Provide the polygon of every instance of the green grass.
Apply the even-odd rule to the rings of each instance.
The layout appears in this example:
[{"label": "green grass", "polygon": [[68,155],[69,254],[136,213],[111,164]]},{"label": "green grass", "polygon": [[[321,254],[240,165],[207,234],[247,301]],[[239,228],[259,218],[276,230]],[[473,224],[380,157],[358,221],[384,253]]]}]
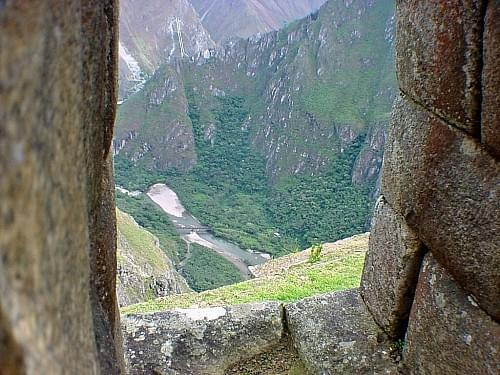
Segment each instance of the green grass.
[{"label": "green grass", "polygon": [[[365,235],[356,237],[358,242],[344,246],[348,250],[342,249],[324,253],[319,262],[312,264],[306,261],[295,265],[278,275],[272,275],[251,280],[200,293],[193,293],[170,296],[126,307],[120,311],[124,314],[145,313],[174,308],[181,308],[239,304],[252,302],[269,301],[293,302],[310,296],[359,286],[368,237]],[[300,256],[300,253],[289,256]],[[278,259],[272,262],[279,262]]]},{"label": "green grass", "polygon": [[136,224],[133,220],[131,216],[125,214],[119,210],[117,210],[117,229],[125,238],[128,244],[134,251],[138,255],[147,262],[147,264],[154,267],[164,264],[164,259],[160,250],[155,243],[155,238],[148,232]]}]

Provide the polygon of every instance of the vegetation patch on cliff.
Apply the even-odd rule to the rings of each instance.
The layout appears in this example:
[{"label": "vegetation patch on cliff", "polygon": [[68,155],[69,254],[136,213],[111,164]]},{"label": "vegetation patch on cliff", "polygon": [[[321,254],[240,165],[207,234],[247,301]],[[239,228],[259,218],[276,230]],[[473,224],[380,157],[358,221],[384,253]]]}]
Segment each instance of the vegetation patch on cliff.
[{"label": "vegetation patch on cliff", "polygon": [[262,301],[272,301],[293,302],[313,295],[351,288],[359,286],[364,259],[368,246],[368,233],[366,233],[329,244],[323,244],[323,249],[320,261],[313,263],[309,263],[309,250],[304,251],[271,261],[255,270],[260,277],[247,281],[200,293],[190,293],[165,297],[134,305],[128,306],[120,311],[124,314],[153,312],[166,309],[228,305]]}]

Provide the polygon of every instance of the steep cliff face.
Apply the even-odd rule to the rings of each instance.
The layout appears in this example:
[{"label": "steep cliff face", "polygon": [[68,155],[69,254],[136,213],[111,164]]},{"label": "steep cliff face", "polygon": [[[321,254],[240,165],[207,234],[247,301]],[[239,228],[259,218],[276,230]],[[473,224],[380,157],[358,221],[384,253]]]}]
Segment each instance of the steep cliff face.
[{"label": "steep cliff face", "polygon": [[[156,169],[166,169],[171,166],[192,167],[195,162],[190,120],[186,115],[189,95],[199,97],[203,113],[214,107],[217,97],[227,94],[245,97],[245,104],[249,109],[249,116],[241,126],[250,130],[252,145],[266,158],[266,172],[270,181],[275,182],[284,176],[306,174],[315,175],[324,173],[355,140],[366,137],[353,174],[353,182],[362,184],[375,181],[380,169],[384,132],[395,90],[395,79],[392,56],[393,12],[391,0],[348,2],[330,1],[317,13],[282,30],[245,40],[235,40],[211,52],[210,59],[198,54],[195,63],[180,62],[175,69],[166,66],[159,71],[142,91],[121,106],[116,145],[127,144],[123,154],[135,162],[145,157],[145,164]],[[208,137],[217,133],[213,119],[202,114],[202,125]],[[160,144],[162,135],[176,133],[180,135]],[[137,139],[130,142],[131,134],[137,135]]]},{"label": "steep cliff face", "polygon": [[118,50],[117,5],[115,1],[69,1],[55,7],[53,2],[0,2],[0,176],[0,330],[0,374],[120,374],[121,340],[115,290],[116,264],[116,239],[112,171],[110,151],[116,102],[116,65]]},{"label": "steep cliff face", "polygon": [[118,271],[117,276],[117,293],[120,306],[124,306],[145,301],[154,298],[191,291],[185,280],[177,273],[172,262],[165,254],[159,245],[159,240],[146,230],[138,225],[132,217],[117,209],[117,227],[118,231],[117,252]]},{"label": "steep cliff face", "polygon": [[265,33],[282,28],[288,22],[304,17],[318,9],[326,0],[210,0],[190,0],[197,11],[203,24],[217,42],[219,42],[231,37],[247,38],[258,33]]},{"label": "steep cliff face", "polygon": [[147,78],[151,76],[162,63],[169,63],[175,58],[187,59],[201,53],[205,58],[209,56],[209,49],[215,48],[215,43],[233,37],[247,37],[259,33],[263,33],[278,29],[286,23],[305,16],[318,9],[326,0],[275,0],[271,1],[249,0],[228,1],[224,0],[171,0],[167,1],[123,0],[120,4],[120,87],[120,98],[125,98],[142,88]]},{"label": "steep cliff face", "polygon": [[120,96],[124,97],[142,87],[146,79],[164,62],[168,62],[175,58],[188,58],[196,54],[202,53],[215,46],[214,41],[201,23],[195,10],[188,0],[171,0],[166,2],[159,0],[122,0],[120,4],[120,43],[119,47],[120,61]]},{"label": "steep cliff face", "polygon": [[116,161],[122,177],[119,183],[134,189],[141,188],[160,179],[167,179],[189,209],[205,223],[216,228],[217,233],[248,248],[280,254],[290,251],[297,239],[304,248],[315,241],[333,241],[365,230],[370,210],[370,199],[379,176],[385,131],[396,86],[392,45],[394,28],[393,3],[389,0],[360,0],[347,2],[330,0],[316,13],[293,23],[281,30],[245,39],[234,39],[204,54],[162,65],[142,89],[120,105],[115,140]]},{"label": "steep cliff face", "polygon": [[115,137],[113,149],[116,154],[120,154],[135,163],[146,164],[150,169],[163,170],[171,168],[182,170],[189,170],[196,164],[196,155],[192,125],[188,113],[188,103],[185,92],[185,83],[178,66],[164,64],[156,72],[152,79],[147,82],[144,88],[123,103],[117,117]]}]

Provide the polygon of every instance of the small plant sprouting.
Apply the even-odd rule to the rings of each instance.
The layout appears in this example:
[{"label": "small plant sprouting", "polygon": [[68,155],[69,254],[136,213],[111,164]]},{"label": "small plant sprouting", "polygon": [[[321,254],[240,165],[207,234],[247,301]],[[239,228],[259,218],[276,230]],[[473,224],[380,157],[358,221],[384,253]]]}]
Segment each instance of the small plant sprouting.
[{"label": "small plant sprouting", "polygon": [[309,262],[311,263],[315,263],[319,261],[321,257],[322,245],[322,244],[317,243],[312,246],[311,249],[309,257]]},{"label": "small plant sprouting", "polygon": [[395,346],[396,350],[397,350],[401,352],[402,352],[405,346],[405,340],[401,339],[400,339],[395,342]]}]

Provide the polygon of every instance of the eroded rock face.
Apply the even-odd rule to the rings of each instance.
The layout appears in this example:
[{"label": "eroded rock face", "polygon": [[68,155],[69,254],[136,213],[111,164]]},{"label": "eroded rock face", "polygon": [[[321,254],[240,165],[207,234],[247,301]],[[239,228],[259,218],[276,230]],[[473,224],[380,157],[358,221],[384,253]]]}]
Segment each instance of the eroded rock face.
[{"label": "eroded rock face", "polygon": [[16,368],[12,373],[39,374],[120,374],[120,351],[116,297],[114,290],[116,266],[115,252],[116,240],[112,172],[109,150],[112,136],[116,98],[117,8],[114,0],[68,1],[61,6],[51,2],[3,2],[0,6],[0,157],[0,298],[1,372]]},{"label": "eroded rock face", "polygon": [[366,308],[357,289],[353,289],[309,298],[286,306],[286,316],[290,333],[299,355],[308,369],[312,374],[396,374],[396,367],[390,357],[390,345]]},{"label": "eroded rock face", "polygon": [[404,335],[406,324],[413,299],[419,271],[424,252],[424,248],[417,235],[405,222],[403,218],[396,214],[382,195],[377,202],[372,223],[372,231],[370,236],[369,249],[365,261],[361,284],[361,294],[368,308],[379,325],[392,337],[396,338]]},{"label": "eroded rock face", "polygon": [[500,370],[499,354],[500,350],[500,325],[492,320],[478,305],[472,296],[461,289],[445,269],[437,263],[430,253],[425,259],[419,279],[414,305],[412,309],[404,354],[405,374],[498,374]]},{"label": "eroded rock face", "polygon": [[128,370],[130,374],[207,375],[221,375],[232,365],[265,351],[279,343],[283,333],[282,316],[282,306],[275,302],[268,302],[225,307],[218,307],[194,309],[179,309],[148,314],[134,314],[123,317],[122,322]]}]

